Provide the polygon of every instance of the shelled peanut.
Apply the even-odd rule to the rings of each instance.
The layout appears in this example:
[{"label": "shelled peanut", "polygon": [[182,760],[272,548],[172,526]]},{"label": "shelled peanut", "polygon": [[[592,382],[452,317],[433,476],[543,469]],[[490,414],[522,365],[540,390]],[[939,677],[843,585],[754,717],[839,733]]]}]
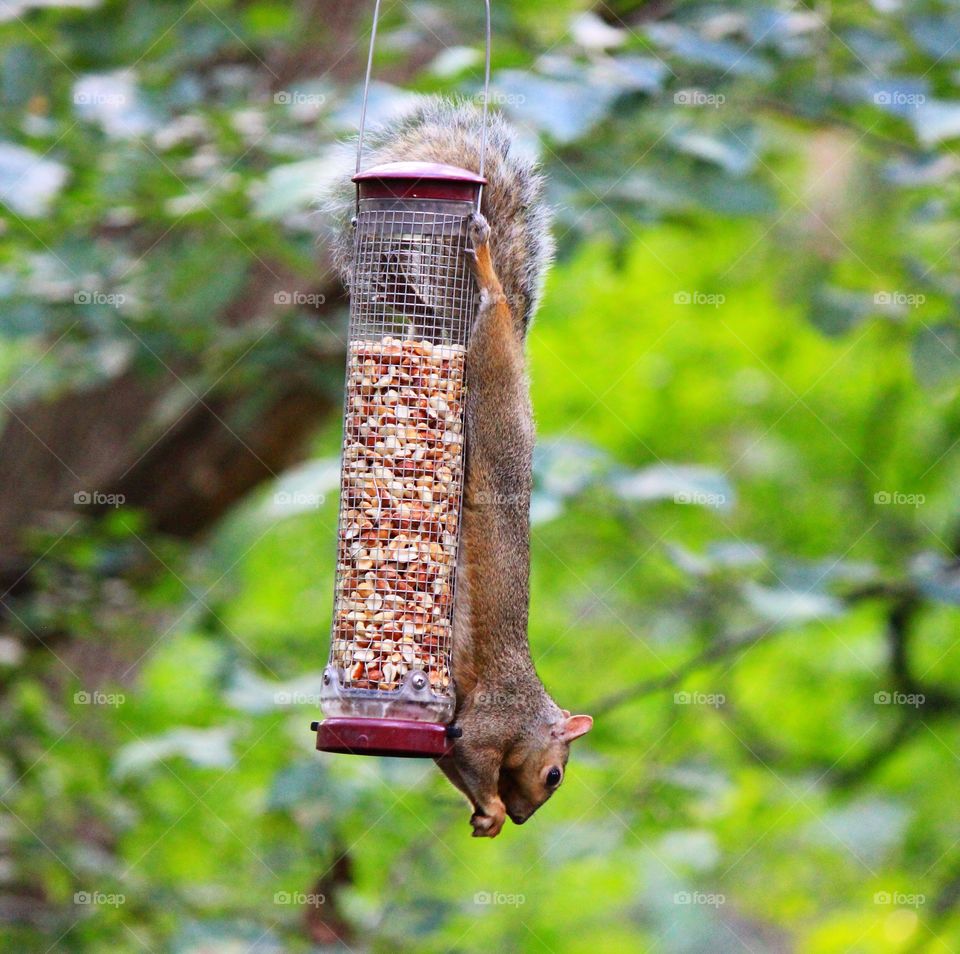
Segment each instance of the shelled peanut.
[{"label": "shelled peanut", "polygon": [[464,347],[457,345],[435,345],[427,340],[384,338],[378,341],[353,341],[349,347],[333,654],[347,687],[395,690],[409,671],[422,670],[436,693],[449,692],[453,590],[462,481],[463,451]]}]

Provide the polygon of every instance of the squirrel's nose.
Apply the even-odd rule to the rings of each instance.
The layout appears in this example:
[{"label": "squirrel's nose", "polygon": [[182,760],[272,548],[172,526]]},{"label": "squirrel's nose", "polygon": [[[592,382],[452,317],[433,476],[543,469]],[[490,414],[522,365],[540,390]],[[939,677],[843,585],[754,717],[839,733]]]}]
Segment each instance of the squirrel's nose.
[{"label": "squirrel's nose", "polygon": [[529,814],[523,815],[517,813],[507,812],[512,822],[517,825],[522,825],[530,817]]}]

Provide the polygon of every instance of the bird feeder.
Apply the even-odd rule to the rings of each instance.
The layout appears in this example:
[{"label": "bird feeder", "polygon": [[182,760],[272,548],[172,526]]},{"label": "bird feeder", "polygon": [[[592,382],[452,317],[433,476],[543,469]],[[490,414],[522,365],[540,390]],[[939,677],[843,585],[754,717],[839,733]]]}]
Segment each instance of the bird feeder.
[{"label": "bird feeder", "polygon": [[379,4],[375,10],[358,148],[354,228],[334,608],[330,653],[320,691],[325,720],[314,724],[319,751],[435,758],[451,750],[455,695],[452,673],[453,619],[464,473],[466,353],[476,308],[477,290],[466,254],[468,217],[479,207],[484,178],[482,164],[479,172],[427,162],[395,162],[361,170],[364,118]]}]

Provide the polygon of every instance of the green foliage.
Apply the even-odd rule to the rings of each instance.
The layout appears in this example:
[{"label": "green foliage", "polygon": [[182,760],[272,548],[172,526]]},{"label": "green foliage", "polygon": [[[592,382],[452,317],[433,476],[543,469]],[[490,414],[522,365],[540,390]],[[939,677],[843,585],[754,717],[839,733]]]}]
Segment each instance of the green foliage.
[{"label": "green foliage", "polygon": [[[345,925],[350,948],[377,951],[951,951],[960,940],[955,782],[960,749],[958,359],[955,264],[958,14],[950,4],[682,5],[604,4],[610,23],[586,12],[586,3],[495,3],[495,95],[547,167],[562,253],[529,341],[538,433],[530,641],[542,678],[563,706],[597,714],[596,730],[576,746],[562,791],[528,824],[489,843],[469,841],[468,808],[431,764],[316,755],[309,730],[326,653],[333,590],[337,419],[316,435],[311,464],[256,492],[200,545],[171,543],[128,508],[31,531],[35,589],[5,594],[0,640],[4,745],[0,935],[9,950],[299,951],[323,945],[315,921]],[[236,328],[222,317],[267,268],[309,282],[322,221],[310,211],[334,141],[356,123],[362,50],[345,51],[351,69],[311,70],[309,54],[342,41],[305,4],[108,2],[83,8],[13,2],[0,28],[0,262],[1,413],[133,373],[149,381],[171,364],[200,392],[227,393],[304,372],[302,354],[332,345],[311,314],[264,303],[257,322]],[[479,5],[386,4],[378,76],[416,56],[410,89],[477,91]],[[407,93],[383,82],[372,98],[376,115]],[[317,507],[286,508],[290,487],[324,497]]]}]

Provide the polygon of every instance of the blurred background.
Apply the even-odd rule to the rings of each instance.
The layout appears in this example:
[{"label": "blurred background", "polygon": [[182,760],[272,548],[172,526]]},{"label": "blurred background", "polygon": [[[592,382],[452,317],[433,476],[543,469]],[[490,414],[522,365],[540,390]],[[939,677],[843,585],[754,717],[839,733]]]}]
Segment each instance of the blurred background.
[{"label": "blurred background", "polygon": [[[308,0],[4,0],[0,5],[0,675],[0,936],[9,951],[359,951],[950,952],[960,947],[960,501],[960,344],[957,211],[960,177],[960,4],[930,0],[816,3],[524,0],[494,2],[494,99],[546,167],[560,253],[528,344],[539,433],[533,529],[531,643],[542,677],[561,705],[596,716],[596,729],[575,747],[564,789],[527,825],[488,843],[470,840],[467,805],[430,763],[322,756],[312,751],[319,676],[328,652],[347,300],[328,261],[329,227],[315,200],[333,167],[332,145],[355,131],[372,4]],[[374,121],[402,111],[417,92],[479,93],[483,4],[386,0],[370,107]]]}]

